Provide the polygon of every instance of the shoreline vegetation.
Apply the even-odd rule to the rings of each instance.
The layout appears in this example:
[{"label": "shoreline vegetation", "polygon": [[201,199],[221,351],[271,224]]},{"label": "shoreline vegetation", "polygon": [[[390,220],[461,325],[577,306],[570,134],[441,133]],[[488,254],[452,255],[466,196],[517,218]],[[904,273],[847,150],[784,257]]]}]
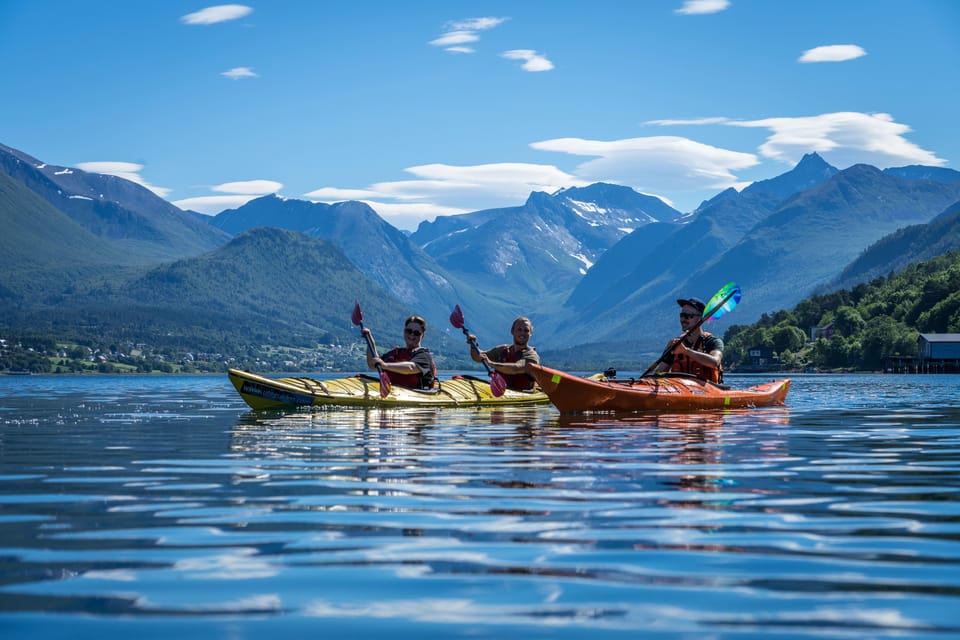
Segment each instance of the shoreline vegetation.
[{"label": "shoreline vegetation", "polygon": [[0,338],[0,373],[10,375],[53,374],[225,374],[229,367],[272,372],[339,371],[347,367],[365,371],[364,346],[357,344],[335,345],[319,345],[313,349],[286,347],[262,347],[235,355],[196,352],[176,349],[153,349],[141,343],[109,344],[57,342],[54,338],[43,336],[21,336],[17,338]]}]

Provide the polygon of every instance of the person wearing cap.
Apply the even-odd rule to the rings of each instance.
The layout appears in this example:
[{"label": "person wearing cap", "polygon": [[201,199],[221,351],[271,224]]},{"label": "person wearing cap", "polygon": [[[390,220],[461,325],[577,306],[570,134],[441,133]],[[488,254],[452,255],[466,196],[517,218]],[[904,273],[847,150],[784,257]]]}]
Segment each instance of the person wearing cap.
[{"label": "person wearing cap", "polygon": [[680,323],[685,335],[670,341],[665,351],[670,351],[656,369],[658,373],[667,371],[691,374],[702,379],[718,383],[722,382],[722,357],[724,346],[723,339],[702,330],[702,324],[691,331],[701,318],[706,304],[698,298],[677,299],[680,310]]}]

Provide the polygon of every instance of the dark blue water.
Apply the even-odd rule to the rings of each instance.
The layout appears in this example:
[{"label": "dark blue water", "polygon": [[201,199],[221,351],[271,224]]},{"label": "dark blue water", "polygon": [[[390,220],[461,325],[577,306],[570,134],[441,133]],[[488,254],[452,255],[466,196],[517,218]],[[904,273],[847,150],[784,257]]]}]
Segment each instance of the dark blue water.
[{"label": "dark blue water", "polygon": [[[795,376],[787,407],[691,415],[563,417],[551,407],[472,410],[341,410],[256,414],[247,410],[224,377],[0,377],[0,638],[18,638],[475,638],[960,638],[960,376]],[[766,378],[730,377],[736,387]]]}]

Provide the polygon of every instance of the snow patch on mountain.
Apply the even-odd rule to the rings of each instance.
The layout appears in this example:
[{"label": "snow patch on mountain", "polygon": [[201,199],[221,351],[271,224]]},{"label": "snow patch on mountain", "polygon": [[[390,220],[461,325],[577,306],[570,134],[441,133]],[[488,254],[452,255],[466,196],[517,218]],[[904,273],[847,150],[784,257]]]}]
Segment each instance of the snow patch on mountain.
[{"label": "snow patch on mountain", "polygon": [[580,273],[584,274],[593,266],[594,262],[592,261],[586,256],[582,254],[573,254],[572,252],[571,257],[583,263],[585,267],[579,269]]}]

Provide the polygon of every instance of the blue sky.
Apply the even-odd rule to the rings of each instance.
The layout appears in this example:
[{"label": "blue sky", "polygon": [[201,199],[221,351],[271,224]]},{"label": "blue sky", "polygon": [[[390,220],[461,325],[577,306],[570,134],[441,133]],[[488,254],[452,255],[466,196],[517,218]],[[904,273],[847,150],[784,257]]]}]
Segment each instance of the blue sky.
[{"label": "blue sky", "polygon": [[3,60],[0,141],[48,163],[125,175],[179,206],[213,214],[267,193],[325,202],[364,200],[398,228],[414,229],[420,220],[486,208],[522,204],[530,193],[607,181],[661,197],[685,212],[722,190],[779,175],[812,150],[840,169],[862,161],[883,168],[920,163],[959,169],[960,3],[949,0],[703,0],[470,2],[426,1],[315,2],[280,0],[221,5],[173,0],[0,0],[0,54]]}]

